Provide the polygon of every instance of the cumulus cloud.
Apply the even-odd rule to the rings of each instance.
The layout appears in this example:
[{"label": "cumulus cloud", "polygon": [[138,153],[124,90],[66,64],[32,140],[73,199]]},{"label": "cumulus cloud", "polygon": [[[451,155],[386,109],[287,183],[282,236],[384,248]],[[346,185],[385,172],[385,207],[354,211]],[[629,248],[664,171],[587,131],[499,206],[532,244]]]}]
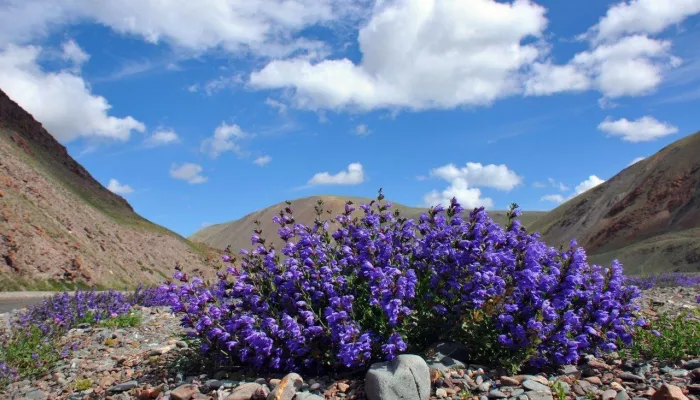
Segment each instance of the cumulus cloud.
[{"label": "cumulus cloud", "polygon": [[370,135],[372,131],[370,130],[366,124],[360,124],[355,127],[354,131],[356,135],[361,136],[365,136]]},{"label": "cumulus cloud", "polygon": [[348,165],[347,170],[341,171],[335,174],[332,174],[328,172],[323,172],[317,173],[308,181],[308,185],[355,185],[363,183],[365,180],[365,175],[363,167],[360,163],[352,163]]},{"label": "cumulus cloud", "polygon": [[265,103],[267,105],[278,110],[279,115],[286,115],[287,113],[287,105],[277,100],[270,98],[266,98]]},{"label": "cumulus cloud", "polygon": [[179,143],[180,139],[176,132],[173,129],[159,128],[143,141],[146,147],[156,147]]},{"label": "cumulus cloud", "polygon": [[116,194],[121,195],[126,195],[132,193],[134,191],[132,187],[126,184],[122,185],[118,180],[112,178],[109,182],[107,188],[107,189]]},{"label": "cumulus cloud", "polygon": [[237,124],[228,124],[223,122],[216,128],[213,136],[202,141],[201,146],[200,145],[201,151],[209,155],[213,158],[217,158],[221,154],[225,152],[232,152],[238,155],[243,155],[244,152],[239,142],[241,140],[250,137],[250,135],[242,130]]},{"label": "cumulus cloud", "polygon": [[209,179],[207,177],[202,175],[203,168],[199,165],[194,163],[186,163],[179,165],[174,163],[172,164],[169,172],[171,177],[175,179],[187,181],[190,184],[200,184],[205,182]]},{"label": "cumulus cloud", "polygon": [[667,40],[659,40],[640,35],[624,37],[617,42],[602,44],[592,49],[578,53],[565,65],[554,65],[550,63],[535,63],[525,84],[525,95],[548,95],[561,92],[575,92],[592,88],[598,90],[606,97],[598,102],[603,106],[614,104],[610,99],[625,96],[639,96],[651,92],[662,82],[664,72],[680,65],[681,60],[671,54],[671,42]]},{"label": "cumulus cloud", "polygon": [[597,126],[599,130],[606,133],[611,136],[616,136],[621,138],[622,140],[634,143],[654,141],[658,139],[678,132],[678,128],[667,122],[661,122],[650,116],[645,116],[635,120],[631,121],[625,118],[614,120],[607,118]]},{"label": "cumulus cloud", "polygon": [[628,0],[618,2],[607,10],[606,15],[601,18],[598,23],[587,32],[586,36],[596,42],[615,39],[627,34],[656,34],[661,32],[671,25],[677,24],[689,17],[700,12],[700,0],[676,0],[672,1],[658,0]]},{"label": "cumulus cloud", "polygon": [[583,181],[575,187],[574,192],[575,190],[575,195],[579,195],[605,182],[605,181],[594,175],[590,175],[589,178]]},{"label": "cumulus cloud", "polygon": [[311,25],[328,23],[338,20],[356,19],[360,16],[364,2],[344,0],[248,0],[244,2],[225,0],[204,0],[193,3],[187,0],[173,0],[165,2],[158,0],[10,0],[10,6],[0,9],[0,43],[26,43],[46,36],[66,24],[77,22],[94,22],[126,35],[138,37],[152,43],[166,42],[178,47],[195,52],[218,48],[233,52],[252,52],[266,56],[281,57],[296,51],[317,52],[324,47],[320,42],[300,38],[294,34]]},{"label": "cumulus cloud", "polygon": [[[601,179],[595,175],[590,175],[587,179],[579,183],[574,189],[574,192],[570,196],[566,197],[560,194],[548,194],[541,197],[539,201],[545,201],[560,204],[577,196],[605,182],[605,180]],[[568,190],[568,187],[560,183],[560,184]],[[550,180],[550,184],[555,181]]]},{"label": "cumulus cloud", "polygon": [[640,161],[644,160],[647,157],[636,157],[627,165],[628,167],[635,164]]},{"label": "cumulus cloud", "polygon": [[470,209],[484,206],[487,210],[494,207],[493,199],[487,197],[483,197],[480,189],[470,187],[465,179],[459,178],[455,178],[447,188],[441,191],[434,190],[424,195],[423,199],[425,206],[435,206],[439,204],[444,206],[448,205],[452,198],[456,198],[457,200],[465,209]]},{"label": "cumulus cloud", "polygon": [[504,164],[498,165],[493,164],[483,165],[481,163],[467,162],[464,167],[458,167],[451,163],[431,170],[429,175],[451,182],[457,179],[462,179],[471,186],[475,186],[488,187],[508,191],[514,188],[522,182],[522,178]]},{"label": "cumulus cloud", "polygon": [[566,199],[563,195],[559,194],[550,194],[542,196],[540,200],[543,201],[554,202],[552,203],[560,204],[566,201]]},{"label": "cumulus cloud", "polygon": [[430,170],[430,176],[439,178],[449,183],[448,187],[442,191],[434,190],[424,195],[423,199],[425,206],[434,206],[438,204],[447,205],[453,196],[461,203],[466,208],[480,207],[491,208],[495,205],[492,199],[482,197],[482,191],[477,187],[486,187],[509,192],[521,183],[523,179],[505,165],[497,165],[493,164],[485,165],[479,163],[467,162],[464,167],[458,167],[452,163]]},{"label": "cumulus cloud", "polygon": [[[124,141],[128,140],[132,131],[144,132],[146,128],[144,124],[129,116],[122,118],[109,115],[111,106],[104,97],[93,94],[84,79],[71,70],[62,70],[54,72],[45,71],[38,63],[38,59],[42,53],[42,48],[35,46],[18,46],[10,45],[0,52],[0,86],[10,97],[42,123],[59,142],[67,143],[80,138],[94,138]],[[77,58],[76,53],[71,53]]]},{"label": "cumulus cloud", "polygon": [[72,38],[62,44],[62,52],[61,57],[65,60],[70,62],[77,68],[78,68],[88,61],[90,57]]},{"label": "cumulus cloud", "polygon": [[511,3],[483,0],[446,1],[442,0],[408,0],[399,2],[378,2],[369,21],[360,29],[358,39],[362,60],[358,65],[346,58],[327,60],[316,63],[301,58],[273,61],[251,75],[250,82],[254,87],[274,89],[293,88],[296,106],[314,109],[327,108],[336,109],[352,107],[364,110],[387,107],[403,107],[417,110],[432,108],[450,108],[463,105],[483,105],[520,91],[518,71],[538,58],[542,49],[535,43],[522,44],[526,39],[540,38],[547,24],[544,8],[528,0],[517,0]]},{"label": "cumulus cloud", "polygon": [[266,165],[272,161],[272,157],[268,155],[264,155],[257,158],[253,161],[253,163],[261,167]]}]

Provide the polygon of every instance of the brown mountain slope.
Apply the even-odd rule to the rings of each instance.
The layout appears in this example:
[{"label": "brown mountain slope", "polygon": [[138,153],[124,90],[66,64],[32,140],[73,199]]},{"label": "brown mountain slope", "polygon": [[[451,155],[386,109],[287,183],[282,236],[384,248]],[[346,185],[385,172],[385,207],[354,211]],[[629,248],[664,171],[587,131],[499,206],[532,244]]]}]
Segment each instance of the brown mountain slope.
[{"label": "brown mountain slope", "polygon": [[540,231],[547,242],[552,245],[566,244],[574,237],[586,248],[592,262],[607,264],[614,258],[618,258],[629,274],[678,270],[689,271],[700,271],[700,131],[671,144],[650,157],[628,167],[606,182],[566,202],[529,226],[530,231]]},{"label": "brown mountain slope", "polygon": [[[229,245],[235,251],[242,248],[252,249],[250,237],[255,227],[254,221],[258,220],[263,233],[263,237],[270,241],[278,248],[284,243],[277,236],[278,225],[272,222],[272,218],[287,205],[283,202],[249,214],[240,219],[207,227],[193,234],[189,238],[194,241],[205,243],[210,246],[222,249]],[[296,221],[311,226],[316,216],[315,207],[319,199],[323,200],[325,210],[332,210],[331,216],[335,216],[343,212],[346,201],[352,200],[357,209],[353,214],[359,216],[364,212],[358,206],[362,203],[369,203],[372,199],[355,197],[343,197],[327,195],[321,195],[302,198],[290,201]],[[392,209],[399,209],[403,216],[416,219],[428,209],[424,208],[408,207],[394,202]],[[521,218],[524,224],[529,224],[547,212],[525,212]],[[490,211],[489,216],[502,225],[506,219],[506,211]]]},{"label": "brown mountain slope", "polygon": [[132,287],[139,283],[156,283],[172,275],[172,268],[178,262],[189,269],[203,267],[216,258],[210,249],[190,242],[176,234],[137,215],[125,199],[107,190],[67,153],[66,148],[56,141],[33,117],[0,91],[0,291],[27,289],[55,289],[80,285],[115,288]]}]

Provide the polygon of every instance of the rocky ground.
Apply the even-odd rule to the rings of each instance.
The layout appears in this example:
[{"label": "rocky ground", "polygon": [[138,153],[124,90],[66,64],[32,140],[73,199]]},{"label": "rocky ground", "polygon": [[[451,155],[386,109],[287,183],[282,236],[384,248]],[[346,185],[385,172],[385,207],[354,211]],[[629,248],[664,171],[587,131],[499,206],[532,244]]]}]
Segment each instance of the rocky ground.
[{"label": "rocky ground", "polygon": [[[303,377],[295,374],[268,376],[246,376],[240,372],[215,371],[207,374],[177,372],[191,370],[197,355],[181,340],[183,331],[177,318],[163,308],[142,308],[143,322],[138,328],[118,329],[82,327],[71,330],[64,339],[65,343],[79,343],[79,348],[45,377],[12,383],[0,397],[4,399],[204,399],[227,400],[267,399],[286,400],[353,399],[420,399],[431,398],[485,400],[497,399],[520,400],[584,400],[588,399],[621,400],[648,398],[655,400],[700,400],[700,359],[686,361],[678,365],[666,365],[655,360],[637,361],[626,360],[614,354],[604,359],[586,356],[579,365],[564,366],[555,371],[544,371],[527,375],[508,376],[484,366],[458,362],[460,349],[448,344],[437,347],[427,362],[416,356],[403,356],[389,365],[374,367],[364,379],[347,376]],[[650,318],[661,312],[679,313],[698,308],[697,298],[700,288],[656,288],[645,292],[642,311]],[[0,314],[0,320],[7,320],[8,314]]]}]

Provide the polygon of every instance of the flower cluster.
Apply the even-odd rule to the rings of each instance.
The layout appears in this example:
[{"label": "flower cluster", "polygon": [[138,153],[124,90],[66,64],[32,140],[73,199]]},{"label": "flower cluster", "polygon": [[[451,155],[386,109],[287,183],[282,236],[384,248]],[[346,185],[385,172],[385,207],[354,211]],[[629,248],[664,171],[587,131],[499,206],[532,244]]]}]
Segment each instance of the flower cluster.
[{"label": "flower cluster", "polygon": [[131,309],[132,304],[125,293],[117,291],[110,291],[102,292],[78,290],[75,294],[61,293],[46,298],[41,302],[30,307],[24,312],[19,312],[13,323],[13,330],[26,330],[33,327],[38,327],[47,338],[68,330],[80,323],[88,323],[92,324],[108,318],[113,318],[126,313]]},{"label": "flower cluster", "polygon": [[128,300],[131,304],[138,305],[145,307],[161,307],[170,305],[170,299],[167,293],[157,286],[145,286],[139,285],[134,291],[128,295]]},{"label": "flower cluster", "polygon": [[643,290],[650,289],[656,287],[696,287],[700,286],[700,275],[694,275],[678,272],[671,272],[669,273],[654,274],[645,276],[637,276],[627,277],[627,283],[638,287]]},{"label": "flower cluster", "polygon": [[[223,260],[239,267],[229,266],[214,284],[206,284],[198,277],[190,278],[178,270],[174,276],[184,284],[171,283],[160,288],[168,294],[174,311],[181,314],[183,325],[203,342],[201,350],[221,362],[270,369],[359,367],[380,359],[390,359],[407,350],[416,350],[458,329],[475,310],[497,331],[495,347],[528,351],[526,361],[534,365],[572,363],[584,352],[614,351],[619,342],[630,343],[634,326],[646,324],[635,317],[638,288],[625,284],[621,265],[615,261],[609,269],[587,263],[585,251],[572,241],[570,250],[555,250],[521,228],[517,206],[513,204],[505,230],[489,218],[482,207],[466,214],[454,198],[447,208],[435,206],[416,221],[402,218],[398,211],[391,212],[380,191],[377,201],[361,205],[363,216],[352,216],[356,208],[348,201],[342,214],[324,221],[321,200],[316,208],[317,217],[312,227],[296,223],[290,204],[273,219],[279,226],[278,235],[286,244],[278,251],[263,238],[259,228],[252,236],[253,251],[242,250],[240,263],[228,250]],[[338,228],[330,232],[330,222]]]}]

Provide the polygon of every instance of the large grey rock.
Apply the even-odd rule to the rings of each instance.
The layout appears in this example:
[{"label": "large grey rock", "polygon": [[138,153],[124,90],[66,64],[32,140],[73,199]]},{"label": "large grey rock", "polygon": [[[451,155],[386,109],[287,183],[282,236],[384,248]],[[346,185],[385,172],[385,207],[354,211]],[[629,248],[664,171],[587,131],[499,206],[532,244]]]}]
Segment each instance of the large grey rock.
[{"label": "large grey rock", "polygon": [[365,377],[365,393],[368,400],[429,400],[431,387],[429,369],[425,360],[417,355],[404,354],[398,356],[389,362],[376,363],[371,366]]},{"label": "large grey rock", "polygon": [[294,398],[294,400],[324,400],[324,398],[315,394],[313,394],[309,392],[298,392]]}]

